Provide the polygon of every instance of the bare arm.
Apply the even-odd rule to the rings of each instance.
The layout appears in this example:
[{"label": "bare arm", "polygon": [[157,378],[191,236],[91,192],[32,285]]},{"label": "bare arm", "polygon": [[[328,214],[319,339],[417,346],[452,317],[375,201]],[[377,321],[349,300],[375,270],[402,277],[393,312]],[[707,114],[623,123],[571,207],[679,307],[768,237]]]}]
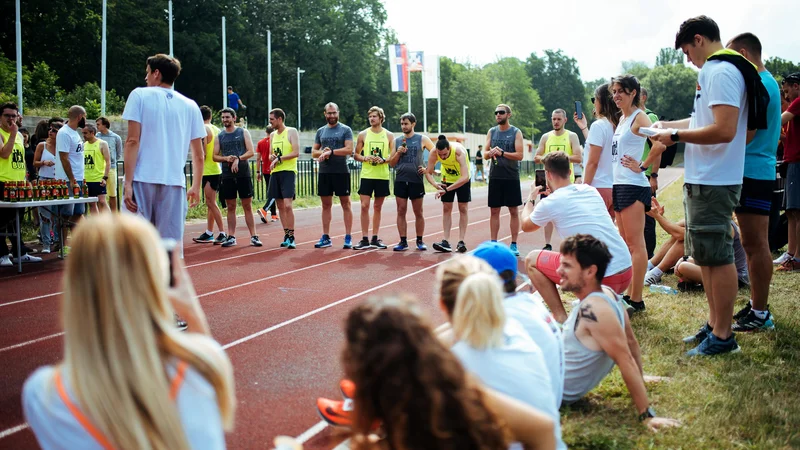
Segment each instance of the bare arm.
[{"label": "bare arm", "polygon": [[111,168],[110,151],[107,143],[101,140],[100,143],[100,148],[102,153],[105,160],[105,164],[104,177],[103,184],[105,184],[105,180],[108,178],[109,172]]},{"label": "bare arm", "polygon": [[491,159],[491,131],[487,131],[486,143],[482,151],[483,159]]},{"label": "bare arm", "polygon": [[356,147],[354,155],[354,159],[361,162],[368,161],[363,154],[363,151],[365,143],[365,132],[361,131],[358,136]]},{"label": "bare arm", "polygon": [[702,145],[710,145],[724,143],[730,143],[735,137],[737,129],[739,111],[738,107],[726,105],[716,105],[711,108],[714,119],[714,123],[704,127],[682,131],[680,134],[680,140],[684,142]]},{"label": "bare arm", "polygon": [[689,118],[673,121],[660,121],[656,123],[660,124],[658,126],[665,128],[680,129],[689,129],[691,119]]},{"label": "bare arm", "polygon": [[17,124],[13,123],[12,122],[9,138],[6,143],[1,135],[0,138],[0,142],[5,142],[0,150],[0,158],[5,159],[9,158],[13,150],[18,130]]},{"label": "bare arm", "polygon": [[222,156],[221,153],[221,149],[220,144],[218,139],[215,139],[214,142],[213,156],[212,157],[214,162],[230,162],[228,158],[229,157]]},{"label": "bare arm", "polygon": [[546,142],[549,135],[549,132],[544,134],[541,138],[536,152],[534,156],[534,161],[537,165],[542,163],[542,157],[544,153],[546,146]]},{"label": "bare arm", "polygon": [[134,173],[137,162],[140,143],[141,131],[141,123],[130,120],[128,122],[128,132],[125,144],[124,161],[125,174],[124,175],[124,183],[127,189],[132,187]]},{"label": "bare arm", "polygon": [[787,123],[795,118],[795,114],[792,113],[788,111],[784,111],[781,116],[781,125],[783,125]]},{"label": "bare arm", "polygon": [[299,138],[299,132],[295,129],[290,129],[288,135],[289,141],[291,145],[293,150],[291,153],[281,156],[281,160],[283,161],[291,159],[298,158],[300,153]]},{"label": "bare arm", "polygon": [[497,414],[509,428],[515,441],[522,443],[525,449],[555,449],[556,445],[553,420],[539,411],[515,399],[484,386],[482,388],[485,393],[485,399],[487,406]]},{"label": "bare arm", "polygon": [[502,157],[509,159],[509,160],[520,161],[524,158],[523,147],[523,137],[521,131],[517,131],[515,138],[515,150],[513,153],[509,152],[504,152]]},{"label": "bare arm", "polygon": [[446,191],[452,191],[457,189],[465,184],[470,181],[470,176],[467,163],[466,156],[466,150],[460,144],[456,144],[456,158],[459,163],[460,169],[460,177],[457,181],[446,188]]},{"label": "bare arm", "polygon": [[443,190],[443,185],[437,182],[433,176],[437,159],[437,155],[435,151],[430,151],[427,165],[427,169],[425,172],[425,176],[428,182],[438,190]]},{"label": "bare arm", "polygon": [[62,164],[64,171],[67,176],[69,181],[72,183],[76,182],[74,177],[69,159],[69,153],[65,152],[58,152],[59,158]]},{"label": "bare arm", "polygon": [[602,152],[602,147],[590,144],[589,147],[588,158],[586,163],[584,169],[583,179],[585,184],[591,184],[599,166],[599,162]]},{"label": "bare arm", "polygon": [[529,233],[534,232],[541,228],[540,226],[536,224],[531,220],[531,216],[535,208],[534,201],[541,191],[541,186],[532,186],[530,193],[520,213],[520,223],[522,231]]},{"label": "bare arm", "polygon": [[569,132],[570,145],[573,150],[573,154],[569,156],[569,161],[573,163],[578,163],[579,165],[582,161],[582,147],[580,144],[577,134],[573,132]]},{"label": "bare arm", "polygon": [[[44,165],[41,159],[43,150],[44,152],[45,142],[43,141],[38,144],[35,150],[33,163],[34,167],[38,168],[43,166]],[[1,140],[3,138],[1,137],[0,137]]]},{"label": "bare arm", "polygon": [[246,150],[245,154],[242,155],[238,158],[241,160],[245,160],[245,161],[254,156],[255,152],[250,133],[247,129],[243,130]]},{"label": "bare arm", "polygon": [[390,157],[386,160],[391,167],[395,167],[397,163],[402,156],[407,151],[407,147],[400,145],[402,146],[392,148],[391,150]]}]

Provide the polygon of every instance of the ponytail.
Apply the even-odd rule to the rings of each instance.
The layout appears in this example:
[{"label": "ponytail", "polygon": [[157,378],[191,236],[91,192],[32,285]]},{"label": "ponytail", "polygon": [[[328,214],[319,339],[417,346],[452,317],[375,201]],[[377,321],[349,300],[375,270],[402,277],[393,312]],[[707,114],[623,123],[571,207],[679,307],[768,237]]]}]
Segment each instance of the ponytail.
[{"label": "ponytail", "polygon": [[473,273],[465,278],[459,287],[455,307],[453,311],[452,322],[453,330],[457,338],[464,341],[477,350],[498,347],[503,343],[503,329],[506,319],[503,303],[504,294],[500,280],[497,275],[486,273]]}]

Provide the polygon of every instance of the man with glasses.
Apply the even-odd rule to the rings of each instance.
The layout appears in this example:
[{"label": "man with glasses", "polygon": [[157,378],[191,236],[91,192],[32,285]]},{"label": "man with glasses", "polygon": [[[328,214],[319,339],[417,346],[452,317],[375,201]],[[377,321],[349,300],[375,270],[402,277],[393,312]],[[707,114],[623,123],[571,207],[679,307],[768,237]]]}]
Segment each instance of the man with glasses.
[{"label": "man with glasses", "polygon": [[123,160],[123,144],[120,136],[110,129],[110,121],[105,117],[100,117],[96,119],[96,124],[98,132],[96,136],[107,143],[109,149],[110,159],[110,167],[108,173],[108,178],[106,186],[109,206],[112,211],[117,211],[117,161]]},{"label": "man with glasses", "polygon": [[488,204],[491,210],[490,223],[491,241],[497,241],[500,225],[500,214],[502,207],[507,207],[510,215],[511,251],[518,257],[517,239],[520,228],[518,208],[522,203],[522,198],[519,175],[519,163],[523,158],[523,136],[520,130],[509,123],[512,112],[510,106],[500,103],[495,110],[496,125],[487,132],[486,142],[482,157],[490,162]]}]

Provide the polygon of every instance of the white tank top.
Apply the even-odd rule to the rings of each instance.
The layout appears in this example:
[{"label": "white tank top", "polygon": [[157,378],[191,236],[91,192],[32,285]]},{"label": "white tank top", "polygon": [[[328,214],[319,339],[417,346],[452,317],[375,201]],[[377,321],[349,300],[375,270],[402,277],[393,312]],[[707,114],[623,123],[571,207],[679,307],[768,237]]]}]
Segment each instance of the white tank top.
[{"label": "white tank top", "polygon": [[[38,169],[38,174],[40,178],[51,179],[55,179],[55,165],[51,166],[47,166],[43,165]],[[45,142],[41,157],[41,162],[49,161],[53,161],[55,164],[55,156],[47,150],[47,143]]]},{"label": "white tank top", "polygon": [[625,167],[621,164],[622,158],[627,155],[637,161],[641,161],[644,149],[646,138],[636,135],[631,131],[631,127],[637,115],[642,112],[639,108],[632,113],[630,117],[626,117],[620,122],[615,131],[612,142],[612,158],[614,178],[614,185],[632,185],[644,187],[650,187],[649,183],[644,172],[637,173],[632,170]]}]

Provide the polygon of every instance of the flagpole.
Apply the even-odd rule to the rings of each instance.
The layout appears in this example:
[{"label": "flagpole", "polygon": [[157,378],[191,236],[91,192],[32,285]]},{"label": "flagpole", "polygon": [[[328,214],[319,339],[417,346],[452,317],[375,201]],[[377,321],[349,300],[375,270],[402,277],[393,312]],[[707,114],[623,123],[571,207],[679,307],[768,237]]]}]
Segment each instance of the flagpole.
[{"label": "flagpole", "polygon": [[222,29],[222,76],[223,98],[222,108],[227,107],[227,76],[226,53],[226,20],[225,16],[222,16],[222,23],[221,21]]},{"label": "flagpole", "polygon": [[101,53],[101,115],[106,116],[106,57],[107,53],[106,38],[107,1],[103,0],[102,9],[102,30]]},{"label": "flagpole", "polygon": [[272,70],[271,47],[271,32],[268,28],[267,33],[267,72],[268,84],[267,88],[268,102],[268,111],[272,111]]},{"label": "flagpole", "polygon": [[427,110],[426,105],[427,101],[424,97],[424,94],[423,96],[423,133],[427,133]]},{"label": "flagpole", "polygon": [[22,65],[21,57],[22,58],[21,24],[21,13],[20,0],[16,0],[16,59],[17,83],[18,111],[21,115],[23,112]]},{"label": "flagpole", "polygon": [[408,93],[408,112],[411,113],[411,80],[410,78],[411,74],[410,70],[410,66],[411,65],[407,64],[407,73]]}]

